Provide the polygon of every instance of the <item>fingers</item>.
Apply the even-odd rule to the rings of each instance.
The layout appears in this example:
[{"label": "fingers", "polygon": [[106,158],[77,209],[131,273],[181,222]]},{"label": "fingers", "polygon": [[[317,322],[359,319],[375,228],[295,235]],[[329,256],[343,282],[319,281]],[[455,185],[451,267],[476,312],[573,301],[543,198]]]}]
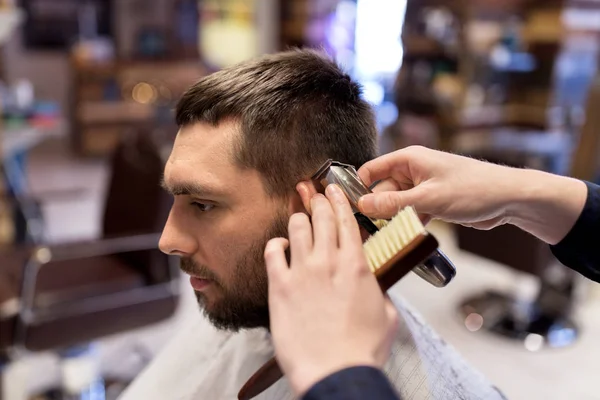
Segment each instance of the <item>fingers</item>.
[{"label": "fingers", "polygon": [[275,238],[268,241],[264,253],[264,257],[269,281],[280,282],[283,277],[288,272],[289,268],[285,255],[285,251],[289,245],[289,241],[284,238]]},{"label": "fingers", "polygon": [[362,240],[360,234],[359,227],[347,198],[340,188],[337,185],[331,184],[326,187],[326,194],[332,205],[335,216],[337,228],[339,246],[344,252],[359,253],[362,251]]},{"label": "fingers", "polygon": [[361,212],[368,216],[375,218],[390,218],[396,214],[400,208],[409,205],[417,206],[415,196],[419,191],[414,192],[418,187],[415,182],[415,178],[409,164],[411,160],[419,150],[415,147],[408,147],[379,157],[364,164],[358,171],[360,177],[369,187],[373,182],[381,180],[373,189],[374,194],[363,196],[359,201],[358,205]]},{"label": "fingers", "polygon": [[320,254],[325,259],[329,253],[330,255],[338,246],[338,239],[336,229],[335,215],[329,201],[322,194],[317,194],[312,197],[311,202],[312,216],[313,232],[314,250]]},{"label": "fingers", "polygon": [[371,186],[373,182],[391,177],[394,171],[402,168],[403,166],[408,164],[409,159],[403,149],[383,155],[366,163],[357,171],[361,179],[367,186]]},{"label": "fingers", "polygon": [[309,214],[312,214],[311,205],[311,199],[317,192],[313,184],[309,181],[304,181],[306,182],[301,182],[297,184],[296,189],[300,196],[303,205]]},{"label": "fingers", "polygon": [[303,258],[309,254],[312,250],[313,244],[312,226],[307,215],[303,213],[295,213],[290,218],[288,226],[288,234],[291,252],[291,263],[294,264],[301,262]]},{"label": "fingers", "polygon": [[387,219],[393,217],[402,207],[406,205],[405,192],[394,191],[396,192],[386,191],[387,192],[382,192],[366,195],[360,198],[358,204],[359,210],[366,215],[373,218],[385,218]]},{"label": "fingers", "polygon": [[400,184],[394,179],[392,178],[388,178],[378,183],[372,190],[375,193],[383,192],[387,191],[391,191],[406,190],[406,188],[402,188]]},{"label": "fingers", "polygon": [[408,206],[414,206],[420,212],[427,213],[427,200],[424,188],[419,186],[412,189],[404,191],[392,191],[380,192],[366,195],[360,198],[358,204],[359,210],[366,215],[373,218],[391,218],[402,208]]}]

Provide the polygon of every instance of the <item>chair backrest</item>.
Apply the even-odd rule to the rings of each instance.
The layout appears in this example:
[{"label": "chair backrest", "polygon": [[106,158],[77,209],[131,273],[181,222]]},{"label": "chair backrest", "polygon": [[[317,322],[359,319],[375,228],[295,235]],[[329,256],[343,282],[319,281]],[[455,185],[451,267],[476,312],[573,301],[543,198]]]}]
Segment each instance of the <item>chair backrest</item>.
[{"label": "chair backrest", "polygon": [[103,229],[103,237],[107,238],[127,235],[160,232],[164,225],[173,199],[160,187],[164,164],[158,147],[152,138],[149,132],[137,131],[129,135],[125,135],[112,157],[112,171],[108,189],[104,212]]},{"label": "chair backrest", "polygon": [[[171,198],[160,186],[163,164],[159,151],[151,137],[143,132],[137,132],[123,139],[112,159],[112,170],[105,207],[104,225],[104,240],[50,246],[51,259],[45,261],[28,247],[0,254],[0,362],[9,354],[9,350],[25,348],[30,351],[42,351],[84,343],[106,336],[138,328],[164,320],[175,312],[179,299],[178,266],[170,257],[157,250],[158,238],[171,204]],[[13,303],[18,305],[14,311]]]}]

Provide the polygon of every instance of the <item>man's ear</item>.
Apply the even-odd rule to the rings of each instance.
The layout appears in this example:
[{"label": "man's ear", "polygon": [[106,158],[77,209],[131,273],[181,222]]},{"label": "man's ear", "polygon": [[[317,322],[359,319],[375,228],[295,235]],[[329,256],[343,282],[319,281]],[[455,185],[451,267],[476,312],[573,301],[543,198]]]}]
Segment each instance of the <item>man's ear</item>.
[{"label": "man's ear", "polygon": [[313,195],[317,193],[316,187],[314,185],[311,181],[304,181],[297,184],[296,189],[298,196],[292,196],[292,199],[290,201],[290,208],[292,213],[297,212],[307,212],[310,216],[311,212],[310,205],[310,201]]}]

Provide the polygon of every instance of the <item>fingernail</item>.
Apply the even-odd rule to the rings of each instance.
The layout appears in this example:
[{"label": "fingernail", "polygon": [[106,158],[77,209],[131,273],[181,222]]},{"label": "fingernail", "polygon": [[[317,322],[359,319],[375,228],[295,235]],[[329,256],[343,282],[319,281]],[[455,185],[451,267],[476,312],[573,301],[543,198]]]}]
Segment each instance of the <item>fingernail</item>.
[{"label": "fingernail", "polygon": [[301,182],[296,185],[296,191],[300,194],[301,194],[307,190],[306,187],[306,185],[302,182]]},{"label": "fingernail", "polygon": [[368,213],[372,213],[376,211],[376,201],[377,201],[376,197],[372,194],[368,194],[363,196],[359,199],[359,204],[358,204],[361,211],[368,214]]},{"label": "fingernail", "polygon": [[301,188],[303,190],[307,190],[308,186],[307,182],[305,181],[302,181],[298,182],[296,186],[297,188]]},{"label": "fingernail", "polygon": [[326,188],[327,193],[331,196],[340,197],[338,196],[343,196],[343,193],[339,187],[335,184],[329,184]]}]

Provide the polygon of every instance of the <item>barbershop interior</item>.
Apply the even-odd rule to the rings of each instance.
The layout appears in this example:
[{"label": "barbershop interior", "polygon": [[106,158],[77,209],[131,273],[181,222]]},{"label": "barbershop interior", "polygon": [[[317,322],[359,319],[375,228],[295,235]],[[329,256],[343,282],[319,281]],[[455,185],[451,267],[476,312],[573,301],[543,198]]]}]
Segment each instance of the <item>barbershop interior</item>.
[{"label": "barbershop interior", "polygon": [[[161,186],[164,167],[178,131],[173,112],[179,98],[195,81],[216,71],[261,55],[299,47],[323,50],[361,84],[364,97],[375,110],[380,155],[416,144],[513,167],[535,169],[600,183],[600,0],[0,0],[0,400],[111,400],[119,398],[192,319],[202,316],[188,278],[180,271],[177,258],[161,253],[157,245],[173,199]],[[412,272],[396,284],[396,291],[419,312],[421,319],[511,400],[600,400],[596,371],[600,357],[600,286],[558,262],[545,243],[509,224],[485,231],[433,219],[427,226],[457,270],[450,284],[440,288]]]}]

